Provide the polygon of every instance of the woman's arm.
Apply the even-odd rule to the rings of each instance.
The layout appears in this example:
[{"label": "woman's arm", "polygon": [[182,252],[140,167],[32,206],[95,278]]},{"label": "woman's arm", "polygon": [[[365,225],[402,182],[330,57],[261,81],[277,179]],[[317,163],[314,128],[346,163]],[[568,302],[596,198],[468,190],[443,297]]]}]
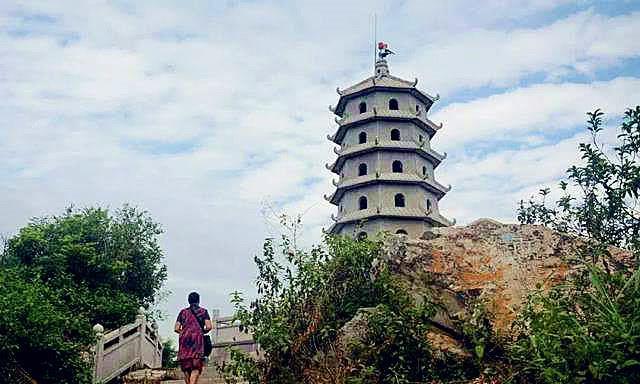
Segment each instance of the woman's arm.
[{"label": "woman's arm", "polygon": [[205,322],[204,329],[205,333],[209,332],[213,328],[212,323],[213,322],[209,319],[206,319]]},{"label": "woman's arm", "polygon": [[182,329],[182,324],[181,324],[178,322],[176,322],[174,327],[174,331],[179,334],[181,333]]}]

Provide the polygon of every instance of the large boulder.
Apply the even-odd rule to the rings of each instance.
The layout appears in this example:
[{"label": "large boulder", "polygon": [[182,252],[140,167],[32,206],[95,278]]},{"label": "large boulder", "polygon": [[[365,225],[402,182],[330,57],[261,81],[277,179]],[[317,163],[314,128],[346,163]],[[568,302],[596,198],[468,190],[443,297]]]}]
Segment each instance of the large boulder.
[{"label": "large boulder", "polygon": [[[583,239],[536,225],[503,224],[491,219],[480,219],[467,226],[435,228],[425,234],[424,239],[410,240],[402,236],[392,236],[386,242],[382,256],[393,271],[405,280],[417,297],[428,291],[442,306],[443,310],[433,320],[442,330],[456,332],[456,319],[471,315],[470,303],[482,302],[491,319],[493,330],[499,335],[509,332],[511,326],[528,294],[537,288],[548,288],[565,280],[569,274],[576,272],[579,267],[573,262],[580,248],[586,245]],[[609,247],[612,258],[622,264],[631,265],[633,258],[631,253],[621,249]]]}]

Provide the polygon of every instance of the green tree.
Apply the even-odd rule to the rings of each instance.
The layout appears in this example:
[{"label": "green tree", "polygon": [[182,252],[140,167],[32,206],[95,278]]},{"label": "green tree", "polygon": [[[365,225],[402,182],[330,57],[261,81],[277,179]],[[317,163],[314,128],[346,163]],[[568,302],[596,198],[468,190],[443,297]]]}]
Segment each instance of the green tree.
[{"label": "green tree", "polygon": [[[580,144],[579,148],[584,164],[571,166],[567,172],[567,180],[559,183],[563,194],[558,201],[550,205],[546,200],[551,192],[547,189],[542,190],[540,199],[531,199],[527,202],[521,201],[518,216],[521,223],[541,224],[585,238],[587,243],[570,262],[575,264],[577,272],[566,284],[556,287],[549,292],[537,292],[532,295],[517,325],[522,336],[509,348],[519,380],[528,383],[640,383],[640,272],[637,267],[640,253],[640,212],[638,208],[638,197],[640,190],[640,167],[637,161],[640,149],[640,105],[626,111],[617,136],[618,143],[609,150],[597,140],[603,128],[603,114],[600,109],[588,114],[588,129],[592,136],[592,142]],[[608,250],[609,245],[630,249],[636,259],[624,263],[612,257]]]},{"label": "green tree", "polygon": [[126,205],[112,215],[107,209],[89,208],[78,211],[70,208],[61,216],[34,219],[7,242],[1,258],[0,275],[6,282],[0,286],[0,300],[4,300],[1,310],[8,310],[7,315],[0,316],[0,337],[5,351],[11,352],[19,364],[36,378],[48,382],[85,382],[89,366],[86,347],[92,343],[91,327],[98,322],[108,329],[113,329],[133,321],[138,307],[151,308],[166,278],[166,268],[162,263],[162,252],[158,244],[158,235],[162,232],[160,226],[151,219],[147,213]]}]

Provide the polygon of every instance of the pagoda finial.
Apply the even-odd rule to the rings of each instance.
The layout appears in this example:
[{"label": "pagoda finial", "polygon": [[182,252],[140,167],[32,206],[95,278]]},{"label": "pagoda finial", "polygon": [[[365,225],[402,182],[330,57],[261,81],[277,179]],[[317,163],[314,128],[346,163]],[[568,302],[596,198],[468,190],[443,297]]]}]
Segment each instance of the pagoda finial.
[{"label": "pagoda finial", "polygon": [[387,76],[389,73],[388,65],[385,57],[391,54],[396,54],[388,48],[388,44],[381,41],[378,44],[378,59],[375,64],[375,76],[378,77]]}]

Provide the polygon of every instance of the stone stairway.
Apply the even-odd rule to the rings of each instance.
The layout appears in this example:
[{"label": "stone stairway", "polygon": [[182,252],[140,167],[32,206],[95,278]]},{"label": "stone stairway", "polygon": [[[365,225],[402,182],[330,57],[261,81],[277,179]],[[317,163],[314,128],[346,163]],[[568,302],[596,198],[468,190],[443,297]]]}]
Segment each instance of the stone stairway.
[{"label": "stone stairway", "polygon": [[[225,382],[217,373],[213,367],[206,367],[202,375],[199,379],[198,384],[225,384]],[[161,383],[168,384],[184,384],[184,380],[166,380]]]},{"label": "stone stairway", "polygon": [[[162,383],[169,384],[184,384],[183,375],[178,369],[163,370],[161,369],[152,370],[148,369],[136,371],[127,374],[124,378],[124,384],[158,384]],[[224,380],[219,376],[214,367],[206,367],[198,382],[200,384],[225,384]]]}]

